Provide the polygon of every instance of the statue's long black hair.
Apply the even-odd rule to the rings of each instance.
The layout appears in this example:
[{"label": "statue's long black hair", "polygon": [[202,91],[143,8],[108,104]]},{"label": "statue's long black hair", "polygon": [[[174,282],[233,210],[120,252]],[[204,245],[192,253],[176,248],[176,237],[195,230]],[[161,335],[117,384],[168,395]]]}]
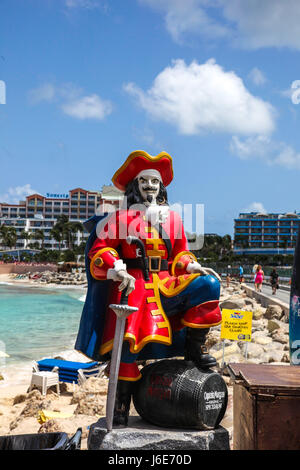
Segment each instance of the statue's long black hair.
[{"label": "statue's long black hair", "polygon": [[[135,204],[143,204],[144,201],[140,193],[137,179],[133,179],[126,187],[124,201],[125,205],[124,209],[130,207]],[[168,205],[167,191],[164,185],[160,181],[160,187],[158,195],[156,201],[158,205]]]}]

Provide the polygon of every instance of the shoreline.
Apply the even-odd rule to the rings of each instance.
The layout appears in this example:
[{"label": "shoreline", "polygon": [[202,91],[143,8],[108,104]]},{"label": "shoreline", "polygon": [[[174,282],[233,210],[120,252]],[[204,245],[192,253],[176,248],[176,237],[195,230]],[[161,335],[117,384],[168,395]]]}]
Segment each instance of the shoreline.
[{"label": "shoreline", "polygon": [[[0,398],[17,395],[16,394],[25,392],[29,386],[31,378],[33,360],[29,359],[25,359],[7,364],[7,359],[0,359],[0,376],[3,375],[3,380],[0,380]],[[87,287],[83,285],[48,283],[42,283],[38,280],[20,279],[15,279],[9,274],[0,274],[0,286],[17,287],[21,289],[27,289],[38,290],[43,289],[55,291],[60,291],[64,290],[69,291],[76,291],[80,296],[79,300],[84,304],[84,296],[87,291]],[[56,350],[48,354],[47,357],[63,357],[67,360],[71,360],[77,362],[86,362],[89,360],[76,350],[72,349],[73,344],[71,341],[64,349]],[[36,361],[43,359],[45,357],[38,357]]]},{"label": "shoreline", "polygon": [[15,279],[9,274],[0,274],[0,285],[7,285],[25,287],[39,288],[54,289],[73,289],[78,290],[87,291],[87,286],[84,284],[80,285],[72,284],[73,283],[67,284],[47,283],[43,282],[39,282],[39,280],[20,279]]}]

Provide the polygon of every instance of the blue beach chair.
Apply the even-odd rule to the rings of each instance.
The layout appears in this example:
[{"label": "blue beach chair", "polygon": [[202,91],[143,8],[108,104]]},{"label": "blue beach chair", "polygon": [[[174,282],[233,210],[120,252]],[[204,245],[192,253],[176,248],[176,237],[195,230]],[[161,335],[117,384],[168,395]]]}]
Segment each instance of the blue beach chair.
[{"label": "blue beach chair", "polygon": [[48,358],[50,359],[44,359],[37,362],[40,371],[51,371],[54,367],[58,367],[59,380],[60,382],[79,383],[83,383],[88,377],[97,376],[99,377],[103,369],[104,365],[97,362],[90,362],[86,363],[76,362]]}]

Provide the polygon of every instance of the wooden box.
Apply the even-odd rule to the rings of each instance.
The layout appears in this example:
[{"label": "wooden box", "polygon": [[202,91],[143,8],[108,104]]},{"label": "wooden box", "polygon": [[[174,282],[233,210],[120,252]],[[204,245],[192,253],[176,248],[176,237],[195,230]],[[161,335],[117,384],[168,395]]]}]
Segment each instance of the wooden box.
[{"label": "wooden box", "polygon": [[233,450],[300,450],[300,366],[241,364],[231,364],[227,365],[231,375],[234,380],[233,399]]}]

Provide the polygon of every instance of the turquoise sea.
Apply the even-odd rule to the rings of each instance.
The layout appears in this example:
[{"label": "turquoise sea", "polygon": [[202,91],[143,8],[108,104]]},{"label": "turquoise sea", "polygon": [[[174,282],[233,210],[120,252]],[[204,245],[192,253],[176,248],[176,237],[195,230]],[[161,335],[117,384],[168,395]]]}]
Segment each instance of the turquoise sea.
[{"label": "turquoise sea", "polygon": [[56,289],[33,287],[28,287],[0,284],[0,350],[5,351],[10,357],[5,359],[7,366],[39,359],[66,350],[72,350],[74,346],[85,296],[84,290],[78,289]]}]

